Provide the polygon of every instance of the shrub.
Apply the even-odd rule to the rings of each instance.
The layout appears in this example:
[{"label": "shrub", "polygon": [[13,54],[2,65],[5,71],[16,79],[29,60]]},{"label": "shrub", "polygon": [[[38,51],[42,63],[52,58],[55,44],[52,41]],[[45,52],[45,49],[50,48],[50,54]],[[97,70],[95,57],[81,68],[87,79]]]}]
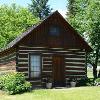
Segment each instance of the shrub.
[{"label": "shrub", "polygon": [[88,78],[81,78],[83,79],[79,80],[77,85],[80,86],[93,86],[93,80]]},{"label": "shrub", "polygon": [[95,79],[94,85],[99,86],[100,86],[100,78],[96,78],[98,79]]},{"label": "shrub", "polygon": [[0,77],[0,89],[4,90],[5,91],[10,94],[15,94],[24,92],[32,90],[31,89],[31,84],[25,80],[25,78],[24,74],[20,73],[11,73],[3,75]]}]

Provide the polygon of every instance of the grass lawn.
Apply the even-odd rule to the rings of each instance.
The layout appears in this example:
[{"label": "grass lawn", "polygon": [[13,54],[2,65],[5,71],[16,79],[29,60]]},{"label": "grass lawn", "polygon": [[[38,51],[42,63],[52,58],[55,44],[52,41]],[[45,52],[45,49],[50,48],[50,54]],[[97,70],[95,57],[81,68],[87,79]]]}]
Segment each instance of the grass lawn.
[{"label": "grass lawn", "polygon": [[18,95],[8,95],[0,91],[0,100],[100,100],[100,87],[76,87],[76,88],[60,89],[46,89],[34,90],[30,93],[26,93]]}]

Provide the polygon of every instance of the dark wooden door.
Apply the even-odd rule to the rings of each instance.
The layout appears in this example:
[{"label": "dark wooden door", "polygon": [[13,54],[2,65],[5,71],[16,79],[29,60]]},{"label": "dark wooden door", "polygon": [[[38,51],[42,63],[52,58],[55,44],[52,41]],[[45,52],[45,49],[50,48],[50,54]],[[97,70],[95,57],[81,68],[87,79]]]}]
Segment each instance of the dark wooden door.
[{"label": "dark wooden door", "polygon": [[64,71],[64,57],[62,56],[56,55],[54,56],[53,57],[53,76],[54,86],[64,86],[65,84]]}]

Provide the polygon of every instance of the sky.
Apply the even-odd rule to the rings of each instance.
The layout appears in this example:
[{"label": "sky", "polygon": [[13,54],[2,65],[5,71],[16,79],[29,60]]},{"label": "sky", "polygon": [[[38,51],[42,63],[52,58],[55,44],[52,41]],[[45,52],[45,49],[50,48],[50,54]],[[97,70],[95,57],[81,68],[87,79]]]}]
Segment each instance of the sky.
[{"label": "sky", "polygon": [[[48,5],[50,5],[51,8],[53,8],[53,11],[58,10],[65,18],[66,10],[67,0],[49,0]],[[8,4],[15,3],[22,6],[27,7],[29,3],[30,5],[31,1],[32,0],[0,0],[0,4]]]}]

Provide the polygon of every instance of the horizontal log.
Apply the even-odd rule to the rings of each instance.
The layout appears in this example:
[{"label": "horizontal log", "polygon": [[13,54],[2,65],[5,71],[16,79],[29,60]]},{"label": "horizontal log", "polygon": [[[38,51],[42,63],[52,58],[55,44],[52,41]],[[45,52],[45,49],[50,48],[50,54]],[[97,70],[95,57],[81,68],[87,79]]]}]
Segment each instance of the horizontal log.
[{"label": "horizontal log", "polygon": [[43,66],[52,66],[51,62],[50,64],[46,63],[45,65],[43,62]]},{"label": "horizontal log", "polygon": [[21,48],[30,48],[34,49],[35,48],[40,48],[38,49],[43,48],[47,48],[45,47],[38,47],[26,46],[18,46]]},{"label": "horizontal log", "polygon": [[26,64],[23,63],[21,64],[18,63],[17,66],[20,67],[28,67],[28,63]]},{"label": "horizontal log", "polygon": [[28,62],[28,60],[18,60],[18,63],[23,62]]},{"label": "horizontal log", "polygon": [[73,52],[69,51],[71,52],[66,52],[65,56],[66,55],[70,54],[77,55],[85,55],[87,53],[85,52]]},{"label": "horizontal log", "polygon": [[66,67],[65,70],[85,70],[87,68],[83,67],[85,68],[77,68],[69,67],[71,68]]},{"label": "horizontal log", "polygon": [[66,58],[85,58],[85,56],[77,55],[66,55]]},{"label": "horizontal log", "polygon": [[52,59],[52,57],[50,56],[46,57],[43,57],[43,60]]},{"label": "horizontal log", "polygon": [[72,59],[65,59],[65,62],[80,62],[85,63],[85,60],[81,59],[83,60],[78,59],[80,60]]},{"label": "horizontal log", "polygon": [[27,57],[23,58],[19,58],[18,56],[18,60],[28,60],[30,58],[25,58]]},{"label": "horizontal log", "polygon": [[84,66],[65,66],[65,68],[79,68],[84,69],[86,67]]},{"label": "horizontal log", "polygon": [[66,75],[85,75],[87,73],[85,72],[65,72]]},{"label": "horizontal log", "polygon": [[28,53],[20,53],[20,52],[17,54],[22,55],[28,55]]},{"label": "horizontal log", "polygon": [[34,50],[29,50],[31,49],[27,50],[28,49],[24,50],[19,50],[19,52],[35,52],[40,51],[38,52],[48,51],[46,50],[39,50],[41,49],[37,50],[38,49]]},{"label": "horizontal log", "polygon": [[49,68],[47,67],[52,67],[52,65],[42,65],[44,69],[45,67]]},{"label": "horizontal log", "polygon": [[65,63],[65,66],[80,66],[78,67],[83,66],[81,67],[85,66],[85,64],[81,64],[71,63]]},{"label": "horizontal log", "polygon": [[47,71],[49,70],[44,71],[43,69],[42,73],[52,73],[52,71]]},{"label": "horizontal log", "polygon": [[44,59],[43,57],[42,62],[52,62],[52,59]]},{"label": "horizontal log", "polygon": [[75,70],[64,70],[67,72],[85,72],[85,70],[79,70],[73,69]]},{"label": "horizontal log", "polygon": [[19,69],[28,69],[30,67],[26,67],[20,66],[22,67],[18,66]]},{"label": "horizontal log", "polygon": [[42,72],[42,75],[40,76],[48,78],[46,77],[52,77],[52,73],[50,73]]},{"label": "horizontal log", "polygon": [[66,50],[75,51],[85,51],[85,49],[74,48],[72,49],[68,49]]},{"label": "horizontal log", "polygon": [[46,65],[52,65],[52,62],[44,62],[41,64]]},{"label": "horizontal log", "polygon": [[[20,72],[22,73],[26,76],[24,77],[29,77],[29,75],[28,71],[24,72]],[[17,72],[18,72],[18,71],[17,70]]]},{"label": "horizontal log", "polygon": [[[50,48],[38,46],[39,47],[35,46],[36,47],[24,45],[20,45],[19,47],[24,48],[39,48],[52,49],[63,49],[65,48]],[[65,50],[78,51],[85,51],[85,49],[75,48],[71,48],[73,49],[66,49]]]},{"label": "horizontal log", "polygon": [[28,58],[28,54],[19,54],[18,57],[21,58]]},{"label": "horizontal log", "polygon": [[87,76],[85,75],[76,75],[78,74],[74,75],[76,74],[72,75],[73,74],[69,75],[64,75],[67,77],[68,76],[72,77],[73,76],[78,76],[82,77],[83,76]]},{"label": "horizontal log", "polygon": [[66,78],[73,78],[71,77],[78,78],[85,78],[87,76],[85,75],[66,75]]},{"label": "horizontal log", "polygon": [[48,70],[48,71],[53,69],[51,68],[53,67],[43,67],[42,71]]},{"label": "horizontal log", "polygon": [[28,68],[18,68],[17,70],[20,72],[28,71]]},{"label": "horizontal log", "polygon": [[83,54],[71,53],[65,53],[65,56],[80,56],[85,57],[86,56],[83,52]]},{"label": "horizontal log", "polygon": [[59,50],[45,49],[34,49],[36,48],[32,49],[26,49],[28,48],[24,49],[21,49],[20,48],[19,53],[23,53],[34,52],[40,52],[44,54],[50,54],[59,53],[67,55],[68,54],[73,54],[76,55],[74,54],[81,55],[85,55],[85,52],[81,51],[76,51],[72,52],[74,51],[63,50]]},{"label": "horizontal log", "polygon": [[82,60],[87,60],[84,58],[67,58],[69,57],[65,58],[65,60],[79,60],[77,61]]},{"label": "horizontal log", "polygon": [[43,60],[43,63],[52,63],[52,60]]},{"label": "horizontal log", "polygon": [[65,62],[65,64],[80,64],[85,65],[85,63],[81,62]]},{"label": "horizontal log", "polygon": [[53,55],[55,53],[51,53],[48,52],[44,53],[41,54],[45,55]]},{"label": "horizontal log", "polygon": [[18,62],[18,64],[28,64],[28,62]]}]

